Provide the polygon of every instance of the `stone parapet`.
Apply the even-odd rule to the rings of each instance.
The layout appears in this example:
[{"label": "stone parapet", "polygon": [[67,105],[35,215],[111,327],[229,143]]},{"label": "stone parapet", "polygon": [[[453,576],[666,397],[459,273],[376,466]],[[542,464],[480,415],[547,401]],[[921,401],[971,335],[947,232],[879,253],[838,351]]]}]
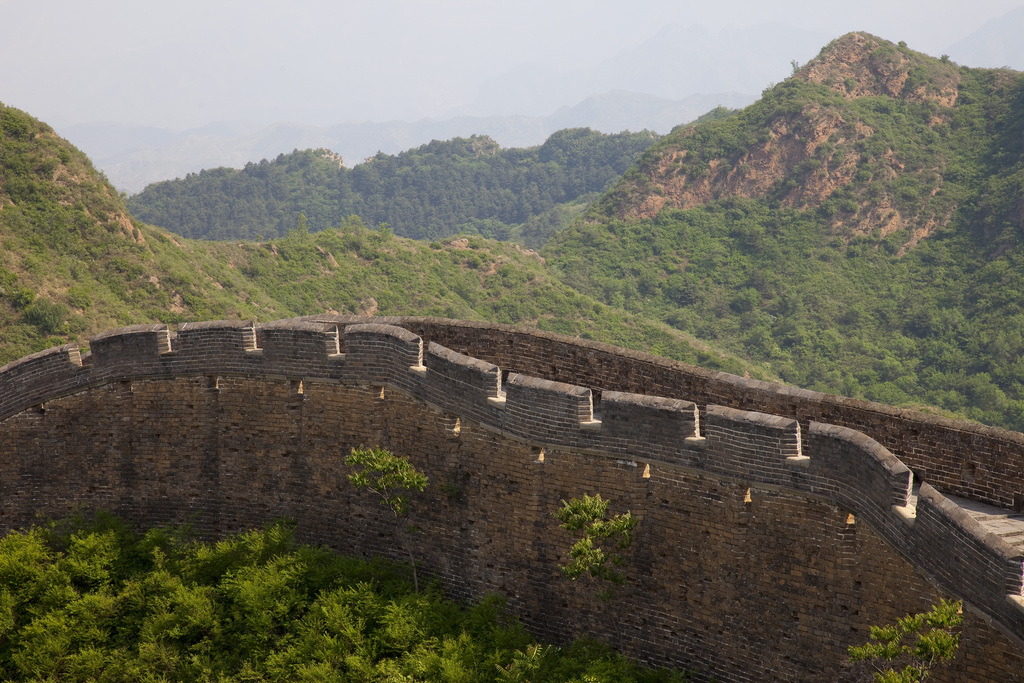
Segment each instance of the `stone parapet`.
[{"label": "stone parapet", "polygon": [[591,388],[600,392],[618,391],[690,400],[701,406],[717,405],[796,418],[804,434],[812,421],[848,427],[863,432],[893,453],[919,476],[945,493],[1024,512],[1024,433],[862,400],[827,394],[701,368],[641,352],[529,328],[492,323],[428,317],[366,317],[343,315],[318,315],[305,318],[344,326],[369,320],[400,326],[431,342],[502,367],[505,372],[516,372]]},{"label": "stone parapet", "polygon": [[[711,403],[575,384],[507,369],[430,341],[407,328],[428,324],[405,319],[371,322],[339,318],[333,320],[303,319],[262,324],[234,321],[183,324],[174,332],[162,325],[141,325],[108,332],[91,339],[91,354],[83,359],[73,344],[42,352],[0,367],[0,420],[63,396],[114,383],[144,379],[208,377],[207,390],[218,388],[217,377],[260,377],[377,387],[388,388],[528,446],[595,454],[656,467],[664,465],[754,488],[794,492],[844,508],[876,530],[884,540],[949,593],[961,597],[1016,638],[1024,640],[1024,554],[986,530],[927,481],[916,486],[914,469],[874,438],[849,427],[805,419],[807,411],[795,410],[783,415]],[[561,338],[561,348],[551,359],[568,357],[582,349]],[[775,393],[778,389],[757,382],[750,390]],[[301,390],[287,400],[299,408]],[[802,398],[822,402],[821,394]]]}]

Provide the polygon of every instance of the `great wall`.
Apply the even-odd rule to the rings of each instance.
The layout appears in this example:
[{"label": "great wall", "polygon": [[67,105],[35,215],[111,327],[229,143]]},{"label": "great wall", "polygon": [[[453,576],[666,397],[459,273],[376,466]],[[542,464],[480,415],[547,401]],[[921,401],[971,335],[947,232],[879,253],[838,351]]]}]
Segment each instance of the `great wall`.
[{"label": "great wall", "polygon": [[[587,631],[615,641],[629,655],[652,664],[699,668],[698,681],[836,681],[851,676],[845,649],[867,639],[868,629],[952,596],[965,602],[961,655],[935,680],[1024,681],[1024,434],[717,373],[641,353],[523,328],[431,318],[372,318],[326,315],[263,324],[229,321],[128,327],[93,337],[88,354],[69,344],[0,367],[0,532],[22,527],[80,506],[108,509],[142,525],[192,519],[200,532],[212,538],[287,516],[296,520],[301,539],[360,554],[395,554],[394,530],[378,504],[348,485],[343,459],[354,445],[380,445],[409,458],[432,478],[426,493],[414,500],[418,558],[452,596],[469,599],[497,591],[539,636],[563,640]],[[630,581],[612,603],[601,604],[582,586],[560,579],[558,567],[569,541],[551,516],[563,499],[596,492],[611,500],[612,512],[630,509],[641,521],[627,567]]]}]

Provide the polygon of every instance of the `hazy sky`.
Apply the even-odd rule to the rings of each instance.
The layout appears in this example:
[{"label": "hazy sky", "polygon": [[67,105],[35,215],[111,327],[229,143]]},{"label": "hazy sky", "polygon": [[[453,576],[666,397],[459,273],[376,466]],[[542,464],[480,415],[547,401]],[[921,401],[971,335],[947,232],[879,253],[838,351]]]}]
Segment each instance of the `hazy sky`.
[{"label": "hazy sky", "polygon": [[[835,37],[852,30],[866,30],[894,41],[905,40],[911,48],[937,55],[990,20],[1021,6],[1020,0],[782,0],[721,0],[696,3],[679,0],[475,0],[289,0],[178,0],[160,3],[137,0],[0,0],[0,100],[58,126],[97,122],[160,126],[181,129],[232,118],[324,124],[340,121],[436,118],[458,113],[516,114],[512,111],[480,111],[479,88],[489,80],[532,64],[559,73],[593,66],[637,46],[667,25],[701,26],[714,32],[774,22]],[[723,38],[721,50],[743,50]]]}]

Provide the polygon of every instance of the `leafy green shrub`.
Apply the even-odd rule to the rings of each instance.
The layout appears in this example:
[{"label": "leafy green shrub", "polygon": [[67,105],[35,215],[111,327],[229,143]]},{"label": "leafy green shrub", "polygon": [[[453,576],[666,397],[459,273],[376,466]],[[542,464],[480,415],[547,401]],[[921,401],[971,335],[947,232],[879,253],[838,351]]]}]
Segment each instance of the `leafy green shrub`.
[{"label": "leafy green shrub", "polygon": [[871,662],[876,670],[873,679],[876,683],[918,683],[929,676],[931,669],[942,665],[955,657],[959,645],[960,631],[963,619],[962,603],[943,600],[929,611],[901,618],[893,625],[871,627],[869,644],[849,647],[850,660],[854,662],[865,661]]},{"label": "leafy green shrub", "polygon": [[35,292],[24,286],[15,285],[9,288],[9,297],[13,305],[16,310],[24,310],[32,304],[35,299]]},{"label": "leafy green shrub", "polygon": [[67,307],[62,304],[40,298],[25,309],[23,315],[25,321],[37,327],[46,334],[53,334],[62,329],[69,313]]},{"label": "leafy green shrub", "polygon": [[619,568],[625,565],[624,553],[632,544],[634,531],[638,521],[629,511],[607,518],[608,502],[598,494],[594,496],[586,495],[563,502],[563,507],[554,514],[563,529],[579,536],[569,549],[569,562],[561,567],[564,576],[573,581],[584,576],[595,582],[606,582],[611,585],[598,589],[598,595],[602,601],[610,600],[615,587],[625,584],[625,577]]},{"label": "leafy green shrub", "polygon": [[68,303],[75,308],[84,309],[88,309],[92,304],[92,297],[89,290],[85,287],[80,286],[76,286],[69,289],[67,296]]},{"label": "leafy green shrub", "polygon": [[142,276],[145,271],[140,264],[134,263],[125,257],[115,256],[108,261],[108,268],[124,276],[124,278],[129,280],[138,278]]},{"label": "leafy green shrub", "polygon": [[[412,492],[422,492],[428,484],[428,477],[416,469],[406,457],[399,456],[379,447],[369,448],[352,448],[350,455],[345,458],[345,465],[359,468],[356,472],[347,477],[355,488],[366,490],[379,498],[381,504],[390,510],[396,523],[411,513],[407,495]],[[409,556],[415,591],[419,591],[417,570],[412,548],[406,537],[402,535],[403,543]],[[418,530],[414,525],[405,527],[405,532],[414,532]]]},{"label": "leafy green shrub", "polygon": [[628,683],[666,683],[686,680],[683,673],[645,669],[612,653],[607,647],[586,640],[563,649],[538,645],[505,607],[504,599],[492,596],[465,608],[445,599],[436,584],[417,594],[411,591],[407,566],[378,559],[366,561],[295,543],[292,524],[284,523],[232,536],[212,545],[196,541],[187,527],[154,528],[140,535],[118,519],[102,514],[87,520],[81,517],[22,532],[13,532],[0,539],[0,679],[13,682],[46,680],[85,681],[337,681],[360,680],[502,681]]},{"label": "leafy green shrub", "polygon": [[0,112],[0,132],[5,136],[18,140],[31,139],[32,119],[25,113],[13,108],[3,108]]}]

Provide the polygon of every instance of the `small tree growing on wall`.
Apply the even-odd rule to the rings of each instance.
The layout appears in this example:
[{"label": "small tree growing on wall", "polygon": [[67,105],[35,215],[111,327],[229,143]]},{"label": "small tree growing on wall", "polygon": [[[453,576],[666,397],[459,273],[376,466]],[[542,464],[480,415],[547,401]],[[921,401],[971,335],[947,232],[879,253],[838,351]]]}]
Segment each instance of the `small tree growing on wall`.
[{"label": "small tree growing on wall", "polygon": [[[597,597],[604,603],[608,603],[614,595],[615,589],[627,582],[621,570],[625,563],[624,553],[632,545],[634,529],[639,521],[628,512],[607,518],[608,503],[598,494],[594,496],[586,495],[563,502],[563,507],[554,514],[563,529],[579,537],[568,550],[569,562],[560,566],[563,576],[574,581],[585,575],[596,588]],[[613,618],[616,634],[619,628],[617,619]]]},{"label": "small tree growing on wall", "polygon": [[955,657],[959,643],[960,629],[963,620],[962,603],[943,600],[927,612],[905,616],[894,625],[872,626],[870,632],[870,642],[860,646],[850,646],[849,651],[851,661],[871,661],[876,669],[872,680],[878,683],[916,683],[925,680],[931,669],[948,661]]},{"label": "small tree growing on wall", "polygon": [[[354,448],[345,461],[346,465],[362,468],[357,472],[348,476],[349,480],[356,488],[365,489],[377,495],[380,499],[380,503],[390,510],[397,525],[409,514],[410,508],[406,494],[413,491],[422,492],[428,484],[428,477],[417,470],[407,458],[399,456],[379,447],[369,448]],[[418,594],[418,579],[414,555],[407,535],[419,530],[414,526],[408,525],[398,531],[409,557],[415,590]]]}]

